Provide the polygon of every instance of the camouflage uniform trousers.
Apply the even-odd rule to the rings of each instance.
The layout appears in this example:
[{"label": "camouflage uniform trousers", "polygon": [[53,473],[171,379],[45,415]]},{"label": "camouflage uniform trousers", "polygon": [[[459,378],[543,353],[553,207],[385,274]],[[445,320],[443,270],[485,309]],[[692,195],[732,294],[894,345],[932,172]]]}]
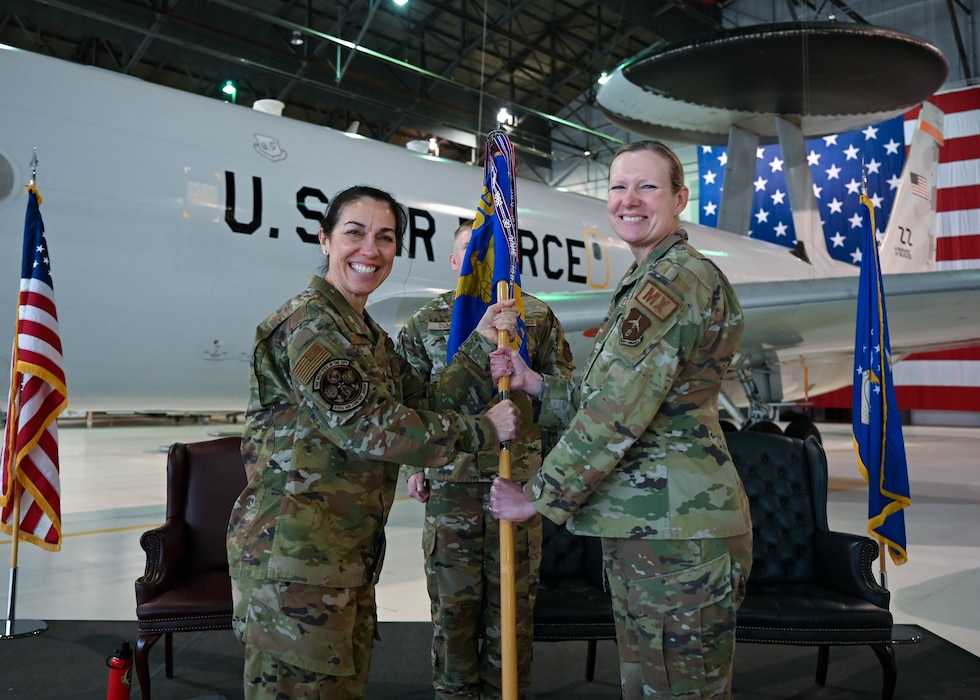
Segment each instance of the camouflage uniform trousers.
[{"label": "camouflage uniform trousers", "polygon": [[[489,509],[490,483],[435,481],[430,482],[423,534],[423,549],[433,625],[433,684],[436,698],[478,698],[498,700],[501,696],[501,629],[499,524]],[[533,638],[533,608],[538,586],[541,555],[541,523],[539,515],[524,523],[514,523],[514,545],[517,677],[519,697],[524,698],[530,682]]]},{"label": "camouflage uniform trousers", "polygon": [[624,700],[644,698],[683,698],[687,700],[726,700],[731,698],[731,684],[735,649],[736,611],[743,599],[752,561],[752,534],[748,534],[727,538],[679,540],[621,539],[602,538],[604,562],[613,602],[623,695]]},{"label": "camouflage uniform trousers", "polygon": [[351,588],[331,588],[284,582],[232,577],[234,610],[233,629],[245,645],[244,696],[247,700],[290,700],[299,698],[326,700],[362,700],[365,696],[377,620],[374,584]]}]

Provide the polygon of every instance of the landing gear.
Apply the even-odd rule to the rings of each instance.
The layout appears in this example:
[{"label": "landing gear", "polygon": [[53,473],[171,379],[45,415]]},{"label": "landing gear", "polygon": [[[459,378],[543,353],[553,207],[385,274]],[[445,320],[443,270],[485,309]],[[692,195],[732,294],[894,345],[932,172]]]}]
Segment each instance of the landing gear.
[{"label": "landing gear", "polygon": [[774,422],[767,420],[762,420],[748,425],[745,429],[749,431],[761,432],[773,434],[783,434],[783,430]]},{"label": "landing gear", "polygon": [[810,439],[815,440],[818,444],[822,444],[822,436],[813,421],[808,417],[798,413],[794,413],[784,419],[790,420],[784,431],[786,435],[804,440]]},{"label": "landing gear", "polygon": [[[767,369],[762,375],[763,380],[761,386],[757,384],[754,368],[740,367],[736,372],[743,390],[749,402],[749,407],[740,429],[775,434],[782,434],[804,440],[814,440],[822,445],[822,437],[813,420],[807,415],[797,410],[788,410],[777,418],[777,410],[779,406],[795,406],[795,404],[782,403],[782,394],[781,385],[778,379],[778,368]],[[728,396],[722,395],[719,400],[724,409],[737,421],[742,414]],[[738,429],[734,421],[722,421],[723,431]],[[788,423],[785,430],[780,429],[777,420]]]}]

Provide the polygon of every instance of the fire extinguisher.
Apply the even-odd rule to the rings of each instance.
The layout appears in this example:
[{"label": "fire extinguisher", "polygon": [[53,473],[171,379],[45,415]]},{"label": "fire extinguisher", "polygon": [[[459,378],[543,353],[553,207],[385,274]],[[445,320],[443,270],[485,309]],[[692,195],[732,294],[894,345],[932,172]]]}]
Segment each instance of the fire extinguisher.
[{"label": "fire extinguisher", "polygon": [[107,658],[106,663],[110,670],[106,700],[130,700],[133,659],[133,653],[128,641],[123,641],[121,646],[114,651],[113,655]]}]

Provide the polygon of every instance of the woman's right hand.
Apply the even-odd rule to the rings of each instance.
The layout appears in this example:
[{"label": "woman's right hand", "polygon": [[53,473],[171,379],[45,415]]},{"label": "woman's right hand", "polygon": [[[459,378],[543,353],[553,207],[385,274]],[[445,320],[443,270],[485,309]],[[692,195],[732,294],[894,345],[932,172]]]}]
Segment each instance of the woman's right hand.
[{"label": "woman's right hand", "polygon": [[485,414],[492,422],[497,434],[499,442],[506,442],[514,439],[517,435],[519,425],[520,413],[519,408],[509,399],[492,406]]},{"label": "woman's right hand", "polygon": [[491,353],[489,357],[493,383],[496,385],[501,377],[510,376],[510,390],[520,390],[531,396],[536,396],[541,392],[542,378],[540,374],[530,369],[518,351],[510,347],[501,347]]},{"label": "woman's right hand", "polygon": [[494,480],[491,487],[491,511],[495,518],[517,522],[524,522],[537,513],[533,504],[528,501],[523,492],[521,486],[510,480],[498,476]]}]

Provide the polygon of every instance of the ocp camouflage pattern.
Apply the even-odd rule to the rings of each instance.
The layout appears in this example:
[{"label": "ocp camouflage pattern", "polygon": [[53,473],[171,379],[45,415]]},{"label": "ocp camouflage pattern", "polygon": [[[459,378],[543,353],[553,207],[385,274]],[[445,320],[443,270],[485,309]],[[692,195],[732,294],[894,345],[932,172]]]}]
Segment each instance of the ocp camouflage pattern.
[{"label": "ocp camouflage pattern", "polygon": [[258,326],[252,360],[252,378],[242,448],[249,483],[233,508],[229,528],[229,562],[232,575],[336,587],[359,586],[377,580],[383,555],[383,526],[393,501],[399,465],[436,466],[453,460],[460,451],[474,451],[498,444],[490,420],[465,407],[468,400],[486,402],[491,395],[456,391],[458,387],[478,386],[487,369],[469,362],[466,352],[442,374],[434,387],[395,354],[392,341],[368,315],[356,313],[336,290],[320,277],[313,277],[307,290],[292,299]]},{"label": "ocp camouflage pattern", "polygon": [[[444,372],[449,330],[451,323],[454,292],[447,292],[431,300],[417,311],[399,332],[396,345],[400,354],[424,377],[438,377]],[[574,361],[562,328],[551,309],[537,298],[525,293],[523,297],[529,356],[533,368],[538,371],[571,380],[574,370]],[[521,415],[520,434],[510,444],[513,479],[523,482],[535,473],[541,463],[542,447],[545,453],[556,441],[561,431],[556,427],[543,431],[535,422],[541,405],[520,391],[512,392],[510,398],[519,408]],[[429,480],[490,481],[498,474],[499,447],[475,454],[466,454],[442,466],[425,468],[425,478]],[[467,352],[474,353],[471,360],[478,363],[484,362],[494,346],[480,336],[479,340],[471,338]],[[467,408],[479,402],[479,395],[470,394]],[[485,410],[497,402],[500,397],[495,397],[477,410]],[[488,367],[482,383],[491,384]],[[419,470],[408,467],[405,473],[410,474]]]},{"label": "ocp camouflage pattern", "polygon": [[731,285],[717,266],[689,245],[683,228],[660,243],[641,264],[632,266],[619,285],[599,332],[579,390],[567,380],[546,376],[541,393],[543,422],[568,427],[536,476],[524,488],[540,513],[580,534],[617,538],[683,539],[727,537],[751,531],[747,499],[730,457],[718,417],[718,397],[722,379],[736,351],[744,323],[741,307]]}]

